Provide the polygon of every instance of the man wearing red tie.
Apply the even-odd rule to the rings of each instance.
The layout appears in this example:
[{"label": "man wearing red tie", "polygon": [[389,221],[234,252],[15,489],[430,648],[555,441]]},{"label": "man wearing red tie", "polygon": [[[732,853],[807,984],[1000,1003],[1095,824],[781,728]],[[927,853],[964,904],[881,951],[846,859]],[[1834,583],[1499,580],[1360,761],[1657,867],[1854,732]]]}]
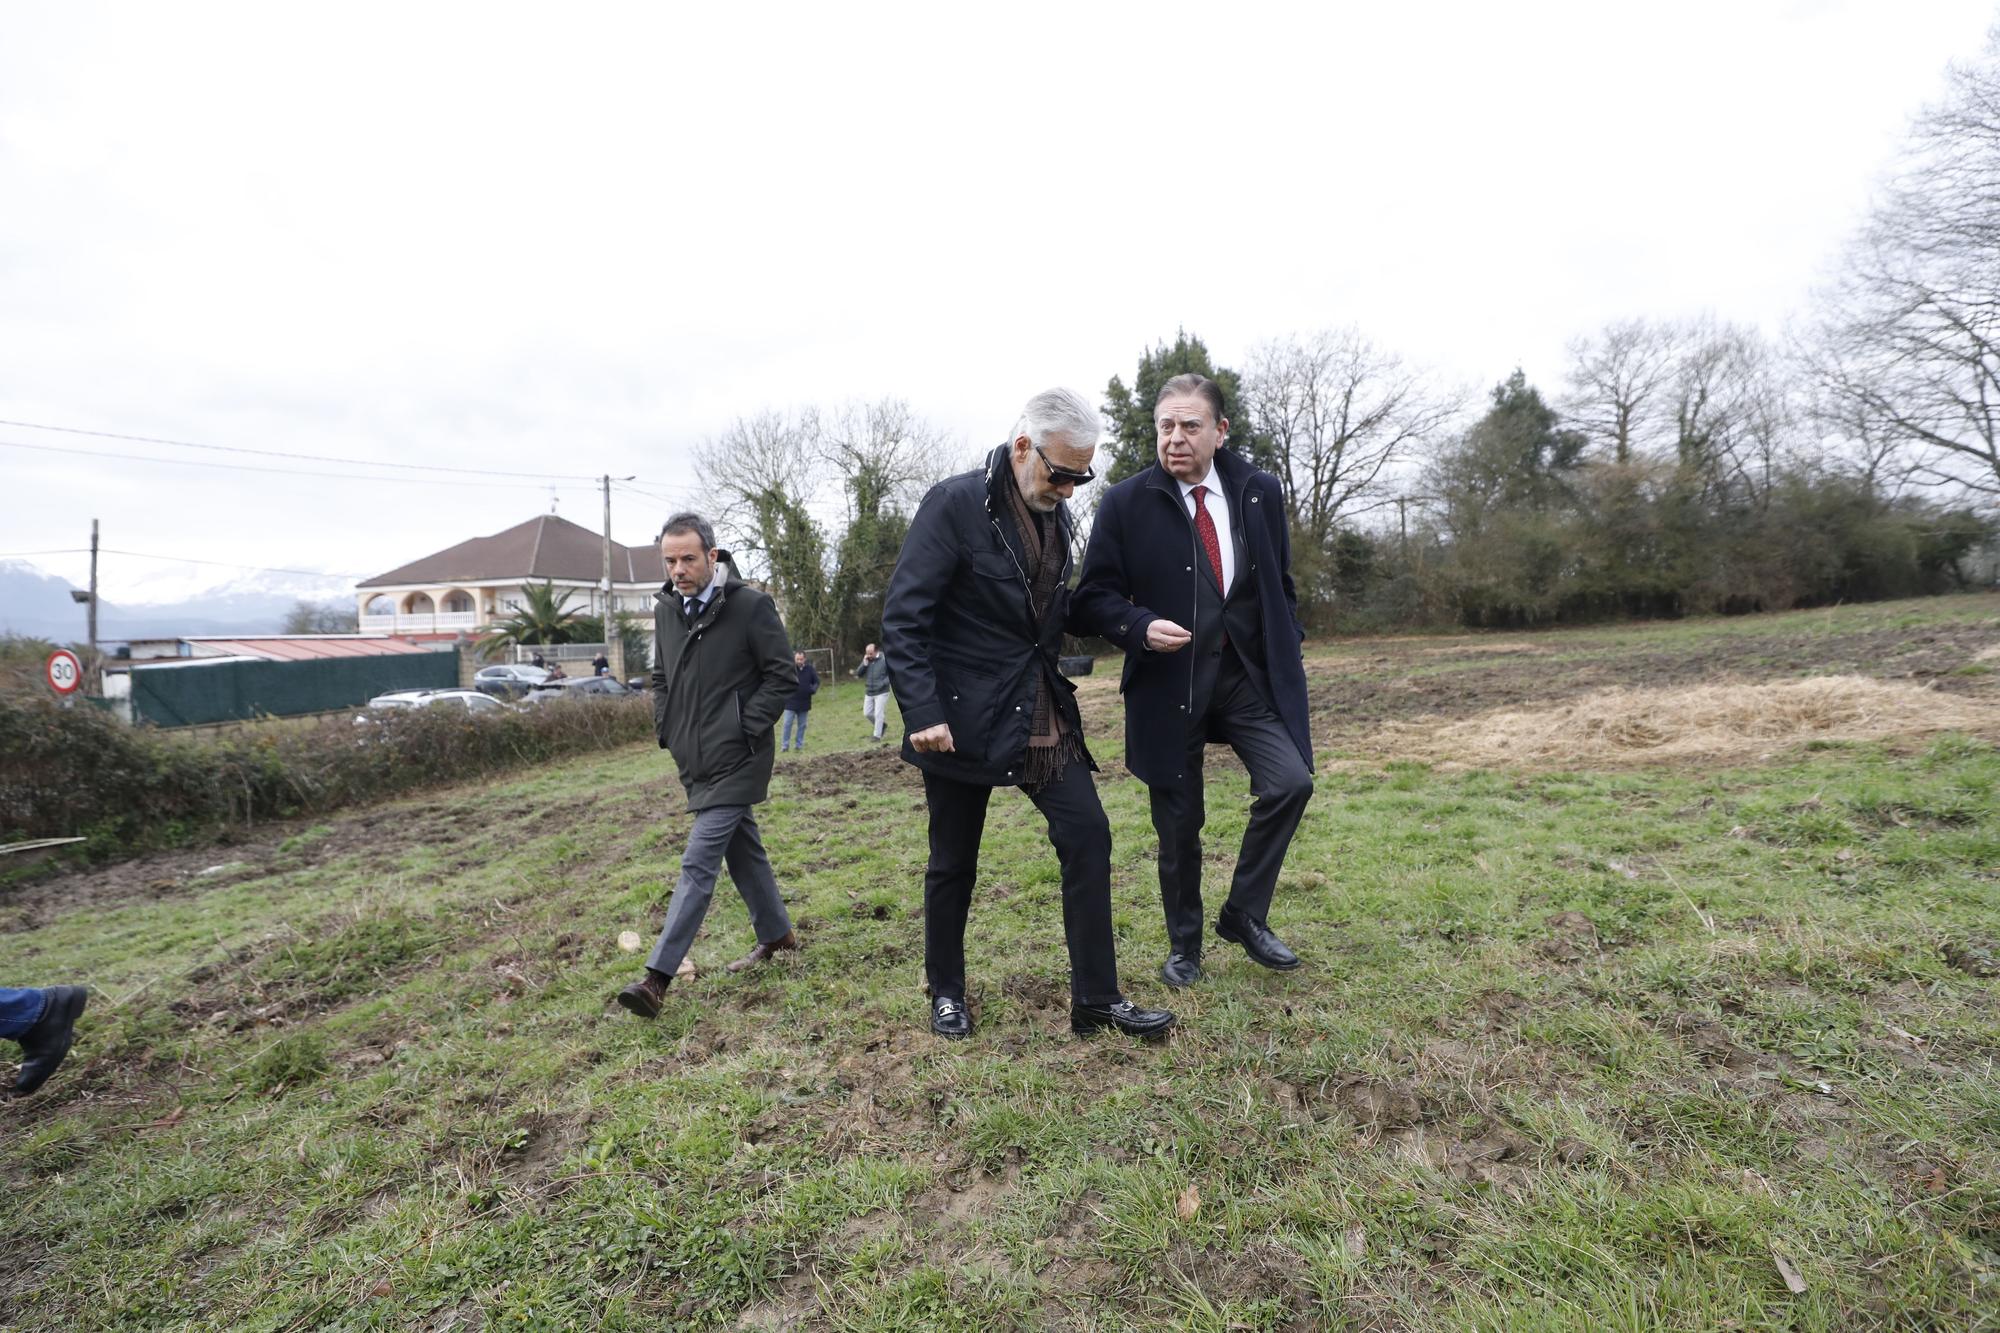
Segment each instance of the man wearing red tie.
[{"label": "man wearing red tie", "polygon": [[1253,804],[1229,891],[1215,921],[1216,934],[1268,969],[1291,971],[1301,960],[1269,927],[1268,916],[1282,860],[1313,790],[1307,699],[1282,488],[1278,481],[1223,446],[1229,427],[1219,386],[1191,373],[1167,381],[1155,405],[1157,465],[1111,488],[1101,499],[1068,622],[1071,633],[1101,635],[1125,650],[1126,765],[1149,789],[1169,947],[1161,978],[1179,988],[1201,979],[1205,929],[1200,884],[1204,746],[1212,740],[1231,745],[1250,773]]}]

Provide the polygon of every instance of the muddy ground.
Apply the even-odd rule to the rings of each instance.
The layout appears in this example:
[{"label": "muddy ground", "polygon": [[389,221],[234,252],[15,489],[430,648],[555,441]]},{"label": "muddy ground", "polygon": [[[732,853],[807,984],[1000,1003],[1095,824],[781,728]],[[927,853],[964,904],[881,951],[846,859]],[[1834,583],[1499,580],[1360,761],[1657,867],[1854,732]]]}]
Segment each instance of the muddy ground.
[{"label": "muddy ground", "polygon": [[[1645,645],[1646,628],[1528,634],[1356,638],[1308,647],[1309,702],[1317,747],[1359,750],[1386,723],[1460,719],[1493,710],[1550,705],[1599,688],[1796,679],[1802,675],[1855,674],[1881,680],[1915,682],[1948,693],[1995,697],[2000,673],[1964,670],[2000,648],[2000,614],[1981,622],[1842,631],[1821,625],[1790,633],[1700,634],[1663,624],[1659,648]],[[485,832],[528,824],[539,830],[555,829],[582,808],[626,794],[642,798],[631,806],[634,831],[681,817],[665,772],[660,786],[644,783],[536,805],[525,801],[461,803],[449,789],[419,801],[365,808],[317,821],[278,822],[230,832],[215,844],[62,873],[0,889],[0,932],[31,929],[57,911],[171,896],[346,858],[383,856],[382,847],[467,846]],[[823,797],[859,787],[921,792],[916,772],[889,746],[816,754],[784,766],[783,777],[802,796]],[[1077,684],[1088,737],[1122,737],[1123,717],[1117,691],[1119,661],[1114,655]],[[1098,745],[1100,766],[1110,776],[1123,771],[1114,754]],[[1216,746],[1210,761],[1227,768],[1234,758]]]}]

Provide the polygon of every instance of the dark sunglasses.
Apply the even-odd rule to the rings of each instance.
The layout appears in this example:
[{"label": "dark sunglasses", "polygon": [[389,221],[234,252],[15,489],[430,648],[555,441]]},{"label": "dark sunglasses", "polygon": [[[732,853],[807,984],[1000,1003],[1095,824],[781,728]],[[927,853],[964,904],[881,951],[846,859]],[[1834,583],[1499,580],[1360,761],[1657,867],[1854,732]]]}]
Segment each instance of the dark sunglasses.
[{"label": "dark sunglasses", "polygon": [[1051,481],[1055,483],[1086,484],[1094,480],[1096,475],[1094,471],[1087,469],[1081,472],[1058,467],[1047,458],[1042,446],[1035,444],[1034,449],[1047,471]]}]

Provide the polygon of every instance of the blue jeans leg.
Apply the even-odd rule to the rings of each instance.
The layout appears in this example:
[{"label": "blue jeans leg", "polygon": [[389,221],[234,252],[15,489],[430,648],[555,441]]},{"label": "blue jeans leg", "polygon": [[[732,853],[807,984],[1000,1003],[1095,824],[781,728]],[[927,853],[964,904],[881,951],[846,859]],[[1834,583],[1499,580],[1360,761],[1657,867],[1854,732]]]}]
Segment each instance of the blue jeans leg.
[{"label": "blue jeans leg", "polygon": [[11,988],[0,987],[0,1038],[15,1038],[25,1033],[41,1020],[47,1003],[47,992],[37,989]]}]

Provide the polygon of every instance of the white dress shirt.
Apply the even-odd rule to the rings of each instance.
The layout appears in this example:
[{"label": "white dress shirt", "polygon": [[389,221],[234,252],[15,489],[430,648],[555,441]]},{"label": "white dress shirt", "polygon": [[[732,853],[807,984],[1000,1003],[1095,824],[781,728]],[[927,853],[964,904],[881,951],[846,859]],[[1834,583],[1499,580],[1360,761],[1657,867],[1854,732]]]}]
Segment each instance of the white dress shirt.
[{"label": "white dress shirt", "polygon": [[705,606],[726,580],[725,568],[721,562],[717,561],[714,566],[710,584],[699,593],[691,597],[683,596],[683,611],[684,615],[694,603],[699,602]]},{"label": "white dress shirt", "polygon": [[[1196,485],[1207,487],[1202,499],[1202,505],[1215,527],[1220,549],[1223,594],[1226,598],[1232,586],[1236,570],[1236,557],[1232,537],[1231,520],[1226,499],[1216,484],[1216,475],[1211,467],[1209,474],[1198,482],[1179,481],[1184,507],[1191,520],[1195,517],[1196,505],[1191,493]],[[1206,559],[1205,550],[1200,557]]]}]

